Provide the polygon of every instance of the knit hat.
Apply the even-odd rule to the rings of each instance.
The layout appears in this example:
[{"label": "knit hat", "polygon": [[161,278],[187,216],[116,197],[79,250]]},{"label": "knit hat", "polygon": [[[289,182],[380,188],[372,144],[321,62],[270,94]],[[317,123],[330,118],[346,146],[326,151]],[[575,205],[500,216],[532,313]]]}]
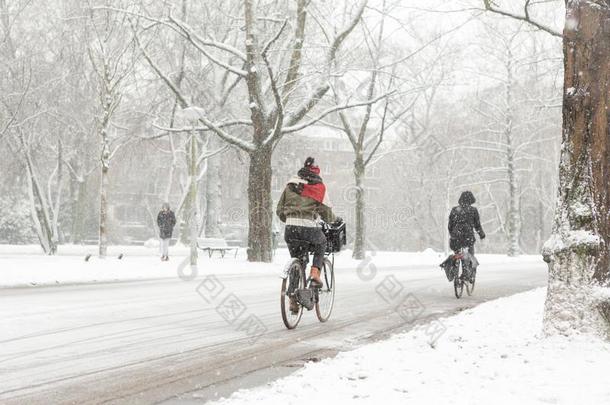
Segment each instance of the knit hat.
[{"label": "knit hat", "polygon": [[305,162],[304,164],[304,168],[306,168],[313,173],[319,175],[320,173],[320,168],[316,165],[315,164],[315,159],[312,157],[308,157]]}]

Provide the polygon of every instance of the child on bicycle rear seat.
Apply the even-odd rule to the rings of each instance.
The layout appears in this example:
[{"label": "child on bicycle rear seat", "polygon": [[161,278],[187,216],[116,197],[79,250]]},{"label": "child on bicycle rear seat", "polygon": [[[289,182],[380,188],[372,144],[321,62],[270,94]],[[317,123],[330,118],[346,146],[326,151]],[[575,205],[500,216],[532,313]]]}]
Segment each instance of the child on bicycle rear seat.
[{"label": "child on bicycle rear seat", "polygon": [[326,188],[320,175],[320,169],[315,163],[314,158],[308,157],[296,176],[289,180],[281,196],[277,206],[276,213],[282,222],[286,222],[285,239],[292,257],[298,259],[304,242],[310,244],[313,254],[313,262],[310,272],[310,277],[312,284],[321,286],[320,273],[323,264],[327,241],[320,224],[320,219],[327,223],[341,223],[341,219],[335,216],[326,196]]}]

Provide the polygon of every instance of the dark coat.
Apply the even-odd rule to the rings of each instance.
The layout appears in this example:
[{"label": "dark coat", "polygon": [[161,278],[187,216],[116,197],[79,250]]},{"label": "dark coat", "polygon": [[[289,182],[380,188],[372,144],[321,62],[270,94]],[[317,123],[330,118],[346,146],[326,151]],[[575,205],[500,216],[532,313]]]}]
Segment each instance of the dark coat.
[{"label": "dark coat", "polygon": [[475,202],[475,198],[471,192],[467,191],[461,194],[459,201],[459,205],[452,209],[449,218],[448,228],[450,236],[450,248],[455,251],[465,247],[473,246],[475,242],[474,229],[478,233],[481,239],[485,239],[485,234],[481,226],[479,214],[477,209],[471,205]]},{"label": "dark coat", "polygon": [[157,223],[159,228],[160,234],[160,239],[168,239],[172,237],[173,229],[176,223],[176,220],[174,212],[170,210],[164,211],[166,210],[161,210],[157,217]]}]

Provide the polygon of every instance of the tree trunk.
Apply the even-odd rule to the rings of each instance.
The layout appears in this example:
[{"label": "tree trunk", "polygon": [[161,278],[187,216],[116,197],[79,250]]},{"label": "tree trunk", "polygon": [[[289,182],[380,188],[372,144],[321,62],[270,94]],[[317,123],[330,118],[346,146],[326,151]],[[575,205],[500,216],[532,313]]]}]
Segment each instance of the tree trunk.
[{"label": "tree trunk", "polygon": [[509,234],[508,243],[508,256],[514,257],[519,255],[520,251],[519,240],[520,242],[520,225],[521,221],[520,217],[519,196],[515,164],[514,152],[512,148],[512,143],[509,143],[507,150],[507,171],[509,187],[509,207],[508,230]]},{"label": "tree trunk", "polygon": [[52,193],[49,192],[49,203],[54,205],[51,210],[53,214],[52,225],[53,243],[57,246],[60,242],[60,237],[59,220],[61,209],[61,203],[63,180],[63,147],[60,141],[58,144],[57,167],[56,189],[55,200],[53,201]]},{"label": "tree trunk", "polygon": [[27,171],[28,189],[30,200],[30,210],[33,223],[41,246],[45,254],[54,255],[57,250],[57,246],[53,239],[48,205],[42,192],[38,178],[34,170],[33,163],[28,151],[24,151]]},{"label": "tree trunk", "polygon": [[187,212],[188,218],[190,257],[190,265],[193,267],[197,266],[198,253],[197,250],[197,238],[199,233],[198,218],[198,204],[197,200],[198,188],[198,181],[197,183],[198,171],[197,162],[198,158],[196,134],[193,132],[190,138],[188,163],[189,175],[189,191],[187,204],[188,204]]},{"label": "tree trunk", "polygon": [[[543,254],[549,265],[549,281],[545,308],[544,329],[547,334],[594,333],[607,338],[610,334],[610,303],[607,297],[610,267],[609,247],[610,243],[610,117],[608,113],[610,92],[610,0],[566,1],[566,25],[564,31],[564,64],[563,137],[559,174],[559,192],[552,237],[545,243]],[[603,287],[606,294],[600,293]]]},{"label": "tree trunk", "polygon": [[[452,191],[452,185],[455,179],[452,175],[454,173],[454,169],[456,158],[456,152],[453,150],[451,158],[451,164],[447,168],[446,174],[445,193],[445,208],[444,212],[446,216],[442,222],[441,220],[442,232],[443,236],[444,234],[443,246],[445,254],[448,255],[452,253],[450,249],[450,237],[448,225],[448,219],[452,206],[450,199]],[[434,211],[430,208],[429,212],[431,213]]]},{"label": "tree trunk", "polygon": [[102,163],[100,185],[100,201],[99,224],[99,258],[105,258],[107,254],[108,239],[107,230],[108,207],[107,198],[109,178],[108,173],[109,170],[108,161],[102,158]]},{"label": "tree trunk", "polygon": [[248,238],[248,260],[254,262],[272,262],[272,215],[273,211],[271,193],[271,186],[272,170],[271,165],[272,147],[262,147],[250,153],[250,162],[248,178],[249,231]]},{"label": "tree trunk", "polygon": [[86,206],[86,181],[83,179],[76,179],[71,182],[71,195],[72,193],[71,216],[72,220],[71,226],[70,239],[73,244],[81,243],[83,239],[84,218]]},{"label": "tree trunk", "polygon": [[[221,171],[220,165],[221,161],[219,157],[213,157],[207,160],[207,169],[206,178],[207,182],[206,187],[206,210],[205,233],[206,237],[221,238],[222,234],[220,227],[220,217],[222,208]],[[216,143],[211,139],[212,150],[216,149]]]},{"label": "tree trunk", "polygon": [[105,100],[104,111],[102,119],[102,124],[100,132],[101,142],[101,156],[100,199],[99,222],[99,258],[105,258],[107,254],[108,240],[107,228],[108,216],[108,194],[110,158],[110,143],[108,131],[110,116],[110,100],[108,95]]},{"label": "tree trunk", "polygon": [[538,221],[536,233],[536,251],[541,251],[544,237],[545,233],[545,210],[542,201],[537,202],[537,209],[538,213],[537,217]]},{"label": "tree trunk", "polygon": [[506,71],[505,96],[505,104],[506,109],[505,114],[504,133],[506,145],[507,175],[509,190],[508,234],[508,244],[507,255],[513,257],[519,255],[520,223],[519,197],[515,163],[515,152],[513,144],[513,121],[514,117],[512,105],[513,97],[512,93],[513,85],[513,55],[510,46],[507,49]]},{"label": "tree trunk", "polygon": [[365,258],[366,250],[365,242],[366,238],[365,219],[365,192],[364,185],[365,167],[362,154],[358,154],[354,163],[355,191],[356,189],[355,214],[355,237],[353,251],[353,258],[357,260],[362,260]]},{"label": "tree trunk", "polygon": [[109,89],[110,74],[105,66],[104,73],[103,93],[102,115],[100,119],[100,131],[101,155],[100,159],[101,165],[100,190],[99,232],[99,258],[105,258],[107,254],[108,240],[107,230],[108,214],[108,202],[109,170],[111,158],[109,130],[113,102],[111,93]]},{"label": "tree trunk", "polygon": [[[536,252],[540,252],[542,248],[545,241],[544,239],[546,234],[546,213],[545,206],[543,202],[542,196],[538,196],[537,209],[538,213],[537,217],[538,223],[536,235],[537,235],[536,242]],[[542,193],[545,188],[545,182],[549,181],[544,172],[539,172],[536,179],[537,187]],[[538,156],[542,156],[543,152],[540,142],[536,144],[537,152]]]},{"label": "tree trunk", "polygon": [[176,169],[178,165],[178,159],[173,137],[169,136],[169,141],[170,149],[172,154],[172,158],[167,178],[167,182],[165,191],[163,195],[163,202],[169,203],[173,188],[174,184],[174,180]]}]

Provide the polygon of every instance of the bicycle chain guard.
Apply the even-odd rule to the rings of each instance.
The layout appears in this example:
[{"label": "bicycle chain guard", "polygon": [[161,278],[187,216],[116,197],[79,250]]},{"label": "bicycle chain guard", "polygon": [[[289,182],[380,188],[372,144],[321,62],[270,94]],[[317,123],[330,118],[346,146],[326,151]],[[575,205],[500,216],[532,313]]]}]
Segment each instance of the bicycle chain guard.
[{"label": "bicycle chain guard", "polygon": [[307,310],[311,310],[314,308],[316,301],[316,295],[314,290],[310,288],[305,289],[298,289],[295,295],[298,303],[305,307]]}]

